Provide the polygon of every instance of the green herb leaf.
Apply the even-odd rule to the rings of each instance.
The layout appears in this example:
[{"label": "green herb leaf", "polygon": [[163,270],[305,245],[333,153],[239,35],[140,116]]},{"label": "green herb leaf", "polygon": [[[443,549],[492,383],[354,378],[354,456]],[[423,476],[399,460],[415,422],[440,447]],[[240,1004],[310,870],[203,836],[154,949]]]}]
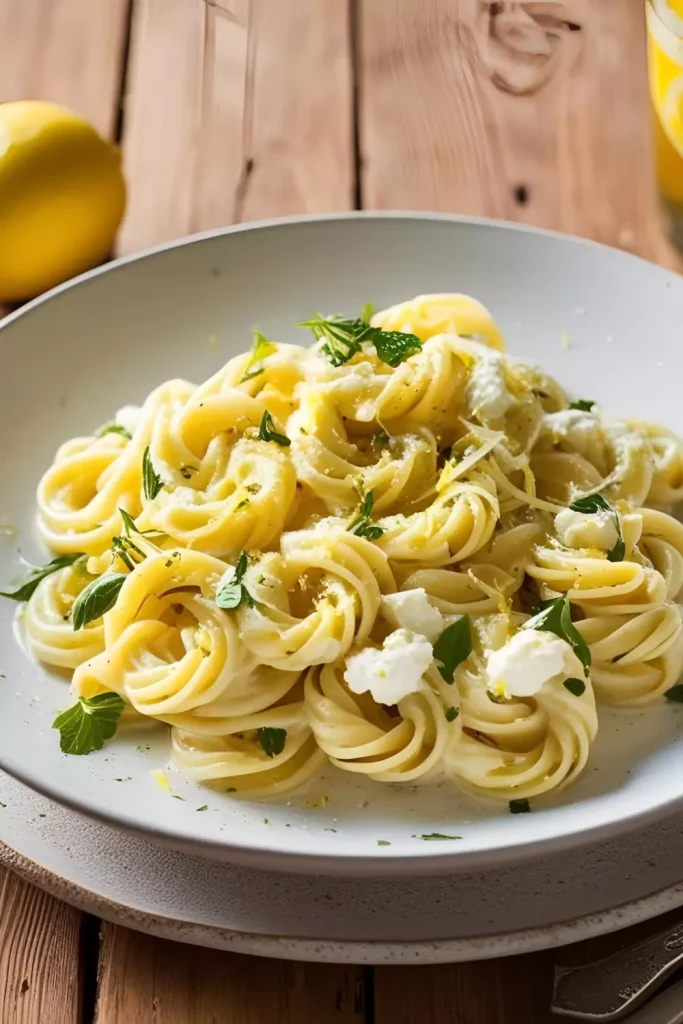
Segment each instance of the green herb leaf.
[{"label": "green herb leaf", "polygon": [[440,673],[445,682],[451,685],[454,681],[454,673],[458,666],[467,659],[472,650],[472,639],[469,615],[464,615],[459,619],[450,625],[441,633],[433,647],[434,656]]},{"label": "green herb leaf", "polygon": [[266,338],[263,334],[255,330],[253,332],[252,353],[251,357],[245,369],[245,372],[239,383],[243,383],[258,376],[264,372],[265,368],[262,364],[263,360],[273,353],[277,352],[277,345]]},{"label": "green herb leaf", "polygon": [[360,319],[365,323],[369,324],[371,320],[374,313],[374,307],[373,303],[368,301],[363,305],[360,315]]},{"label": "green herb leaf", "polygon": [[372,338],[377,354],[381,361],[394,368],[410,356],[421,350],[422,344],[419,338],[411,333],[394,331],[382,331],[378,329],[373,329],[374,333]]},{"label": "green herb leaf", "polygon": [[0,596],[20,602],[28,601],[42,580],[55,572],[72,565],[80,559],[88,557],[81,553],[59,555],[44,566],[31,569],[29,580],[16,590],[9,592],[0,592]]},{"label": "green herb leaf", "polygon": [[445,713],[447,721],[452,722],[458,718],[459,714],[459,709],[455,707],[449,707]]},{"label": "green herb leaf", "polygon": [[125,702],[119,694],[112,692],[108,692],[89,697],[80,697],[76,703],[55,718],[52,727],[60,731],[60,747],[63,753],[83,755],[102,748],[104,741],[111,738],[116,732],[119,719],[125,707]]},{"label": "green herb leaf", "polygon": [[591,663],[591,655],[588,645],[581,634],[572,623],[569,599],[566,594],[549,603],[547,607],[522,625],[521,629],[532,629],[551,632],[568,643],[582,664],[587,676]]},{"label": "green herb leaf", "polygon": [[290,439],[285,435],[281,434],[274,430],[273,420],[268,410],[265,410],[262,417],[258,434],[258,438],[264,441],[272,441],[286,447],[291,445]]},{"label": "green herb leaf", "polygon": [[377,845],[380,846],[387,846],[391,845],[391,842],[389,841],[378,839],[377,841]]},{"label": "green herb leaf", "polygon": [[253,607],[254,602],[243,580],[248,564],[248,559],[246,553],[242,551],[234,568],[229,568],[218,583],[215,599],[217,606],[226,610],[232,610],[243,604]]},{"label": "green herb leaf", "polygon": [[119,512],[121,516],[123,523],[126,536],[130,536],[131,531],[140,535],[141,532],[136,525],[134,520],[126,510],[119,508]]},{"label": "green herb leaf", "polygon": [[258,730],[259,740],[265,753],[270,757],[281,754],[284,748],[287,734],[286,729],[280,728],[263,727]]},{"label": "green herb leaf", "polygon": [[426,841],[443,840],[458,840],[462,839],[462,836],[456,835],[448,835],[437,833],[431,833],[429,834],[421,834],[419,838]]},{"label": "green herb leaf", "polygon": [[568,507],[572,510],[584,514],[592,514],[602,511],[606,511],[612,516],[618,535],[617,543],[607,554],[608,561],[619,562],[624,559],[625,551],[625,544],[623,538],[619,516],[615,508],[600,494],[592,494],[576,500]]},{"label": "green herb leaf", "polygon": [[191,480],[192,474],[198,471],[197,467],[189,465],[182,465],[179,467],[179,471],[182,477],[187,480]]},{"label": "green herb leaf", "polygon": [[586,400],[581,399],[570,402],[569,409],[591,412],[596,403],[591,400]]},{"label": "green herb leaf", "polygon": [[509,810],[511,814],[529,813],[531,810],[530,804],[528,799],[514,799],[509,802]]},{"label": "green herb leaf", "polygon": [[123,426],[113,421],[111,421],[98,428],[95,434],[96,437],[100,438],[109,433],[113,433],[122,436],[128,440],[132,439],[132,434]]},{"label": "green herb leaf", "polygon": [[683,703],[683,682],[675,685],[665,692],[664,695],[667,700],[671,702]]},{"label": "green herb leaf", "polygon": [[122,586],[127,578],[127,574],[108,572],[93,580],[79,595],[72,606],[71,615],[73,630],[78,630],[89,623],[99,618],[112,608],[115,604]]},{"label": "green herb leaf", "polygon": [[208,810],[208,805],[203,805],[195,809],[198,812],[202,812]]},{"label": "green herb leaf", "polygon": [[583,680],[576,678],[569,678],[564,681],[564,685],[567,690],[575,696],[579,697],[583,695],[586,689],[586,685]]},{"label": "green herb leaf", "polygon": [[163,486],[163,482],[160,477],[155,471],[152,461],[149,446],[144,450],[143,459],[143,491],[146,498],[151,501],[156,497]]},{"label": "green herb leaf", "polygon": [[372,523],[370,519],[374,503],[373,491],[369,491],[363,499],[359,515],[348,527],[348,532],[364,538],[371,541],[380,538],[385,532],[381,526]]}]

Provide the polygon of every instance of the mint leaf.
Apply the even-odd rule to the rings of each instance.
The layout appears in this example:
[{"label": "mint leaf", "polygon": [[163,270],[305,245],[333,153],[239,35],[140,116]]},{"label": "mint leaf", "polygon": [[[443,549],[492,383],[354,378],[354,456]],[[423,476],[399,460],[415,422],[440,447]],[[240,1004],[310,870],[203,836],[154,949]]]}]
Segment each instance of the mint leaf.
[{"label": "mint leaf", "polygon": [[268,410],[265,410],[262,417],[257,438],[264,441],[272,441],[286,447],[291,445],[290,439],[284,435],[275,431],[271,415]]},{"label": "mint leaf", "polygon": [[152,461],[149,446],[144,450],[143,459],[143,489],[144,495],[147,500],[154,500],[163,486],[163,482],[160,477],[155,471]]},{"label": "mint leaf", "polygon": [[[386,332],[371,326],[363,317],[345,320],[336,315],[326,318],[316,313],[311,320],[300,322],[296,325],[309,328],[318,340],[325,338],[327,342],[321,347],[335,367],[347,362],[360,351],[364,342],[371,342],[375,347],[379,359],[395,368],[406,358],[422,348],[421,340],[411,333],[394,331]],[[363,313],[367,313],[365,306]]]},{"label": "mint leaf", "polygon": [[581,399],[570,402],[569,409],[591,412],[596,403],[591,400],[586,400]]},{"label": "mint leaf", "polygon": [[464,615],[459,619],[450,625],[441,633],[433,647],[434,656],[440,673],[445,682],[451,685],[454,681],[454,674],[457,667],[466,660],[472,650],[472,639],[469,615]]},{"label": "mint leaf", "polygon": [[76,703],[55,718],[52,727],[60,731],[60,749],[67,754],[83,755],[102,748],[104,741],[111,738],[116,732],[119,719],[125,708],[125,702],[119,694],[112,692],[108,692],[89,697],[80,697]]},{"label": "mint leaf", "polygon": [[280,728],[263,727],[258,729],[258,737],[264,751],[269,758],[281,754],[284,748],[287,734],[286,729]]},{"label": "mint leaf", "polygon": [[45,566],[32,568],[29,580],[16,590],[9,592],[0,592],[0,596],[20,602],[28,601],[42,580],[55,572],[72,565],[81,558],[88,558],[82,553],[77,553],[57,556]]},{"label": "mint leaf", "polygon": [[114,606],[124,582],[128,578],[127,574],[108,572],[93,580],[79,595],[72,606],[71,613],[72,626],[75,631],[102,616]]},{"label": "mint leaf", "polygon": [[378,329],[374,329],[372,340],[375,346],[377,354],[381,361],[395,368],[407,358],[421,350],[422,344],[419,338],[411,333],[394,331],[382,331]]},{"label": "mint leaf", "polygon": [[359,516],[354,520],[348,528],[348,532],[364,538],[368,540],[375,540],[381,537],[385,533],[384,528],[371,522],[370,518],[374,503],[374,498],[371,490],[365,496],[362,502]]},{"label": "mint leaf", "polygon": [[549,603],[547,607],[522,625],[521,629],[532,629],[550,632],[569,643],[582,665],[587,676],[591,663],[591,654],[589,648],[581,634],[572,623],[569,600],[566,594]]},{"label": "mint leaf", "polygon": [[253,608],[254,602],[243,581],[248,564],[248,559],[246,553],[242,551],[235,566],[228,569],[219,582],[216,591],[215,602],[217,606],[226,610],[232,610],[244,603]]},{"label": "mint leaf", "polygon": [[625,549],[620,520],[616,510],[601,494],[592,494],[576,500],[568,507],[572,510],[584,514],[592,514],[602,511],[606,511],[612,516],[618,535],[617,543],[607,554],[608,561],[619,562],[624,559]]}]

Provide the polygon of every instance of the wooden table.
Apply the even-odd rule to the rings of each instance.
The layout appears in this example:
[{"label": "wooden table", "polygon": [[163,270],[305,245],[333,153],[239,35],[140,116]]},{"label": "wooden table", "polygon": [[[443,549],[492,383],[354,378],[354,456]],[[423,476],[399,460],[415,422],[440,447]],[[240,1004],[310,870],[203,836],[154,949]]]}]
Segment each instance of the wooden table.
[{"label": "wooden table", "polygon": [[[660,231],[653,183],[642,3],[637,0],[251,0],[0,0],[0,99],[45,98],[71,105],[122,146],[130,201],[118,248],[124,253],[213,226],[282,214],[368,208],[407,208],[480,214],[549,227],[593,238],[677,267],[680,263]],[[167,943],[88,917],[5,872],[0,875],[0,1021],[4,1024],[399,1024],[537,1024],[547,1021],[554,951],[507,960],[437,967],[373,969],[266,961]]]}]

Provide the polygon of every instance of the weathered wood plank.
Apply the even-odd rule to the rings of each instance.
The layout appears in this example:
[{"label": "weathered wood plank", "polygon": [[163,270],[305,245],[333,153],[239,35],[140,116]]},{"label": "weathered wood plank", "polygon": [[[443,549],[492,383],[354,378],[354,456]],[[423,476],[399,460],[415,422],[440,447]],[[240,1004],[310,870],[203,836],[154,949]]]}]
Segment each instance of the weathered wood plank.
[{"label": "weathered wood plank", "polygon": [[81,983],[79,961],[79,948],[82,914],[33,887],[5,869],[0,869],[0,1020],[12,1024],[76,1024],[80,1019],[80,999]]},{"label": "weathered wood plank", "polygon": [[361,1024],[364,1019],[362,970],[331,965],[309,965],[242,956],[154,939],[118,926],[104,924],[102,935],[100,987],[95,1024],[147,1024],[152,1020],[170,1024],[274,1024]]},{"label": "weathered wood plank", "polygon": [[656,207],[642,4],[625,4],[618,0],[502,4],[485,0],[383,0],[359,0],[360,111],[363,204],[371,208],[419,208],[499,217],[579,234],[673,264],[678,261],[662,234]]},{"label": "weathered wood plank", "polygon": [[353,145],[351,65],[347,0],[243,0],[239,3],[226,0],[137,0],[134,12],[124,138],[124,163],[129,186],[130,204],[120,243],[121,251],[129,251],[199,230],[243,220],[289,213],[347,209],[353,197]]}]

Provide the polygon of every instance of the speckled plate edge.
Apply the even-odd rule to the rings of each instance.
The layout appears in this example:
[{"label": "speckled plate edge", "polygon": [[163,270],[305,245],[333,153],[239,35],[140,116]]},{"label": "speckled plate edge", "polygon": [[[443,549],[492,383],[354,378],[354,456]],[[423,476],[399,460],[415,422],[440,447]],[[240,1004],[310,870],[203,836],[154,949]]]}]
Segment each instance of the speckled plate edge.
[{"label": "speckled plate edge", "polygon": [[167,917],[114,901],[48,870],[4,842],[0,842],[0,864],[51,895],[103,920],[160,938],[228,951],[273,958],[317,962],[379,965],[386,964],[432,964],[472,961],[528,953],[582,941],[637,924],[683,905],[683,882],[608,911],[578,918],[558,924],[482,937],[417,942],[355,941],[334,941],[282,936],[272,937]]}]

